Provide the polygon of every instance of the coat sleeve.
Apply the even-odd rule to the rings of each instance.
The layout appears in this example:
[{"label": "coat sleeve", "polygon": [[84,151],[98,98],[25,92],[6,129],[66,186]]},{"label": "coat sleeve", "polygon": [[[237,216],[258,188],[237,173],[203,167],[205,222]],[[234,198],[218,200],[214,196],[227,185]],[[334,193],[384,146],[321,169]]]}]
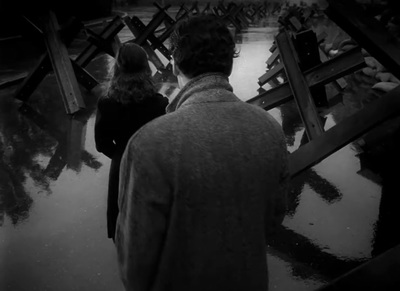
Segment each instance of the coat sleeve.
[{"label": "coat sleeve", "polygon": [[171,205],[171,191],[165,175],[160,167],[160,161],[156,157],[154,143],[144,143],[140,141],[140,135],[135,134],[130,140],[122,158],[120,170],[119,206],[120,211],[118,219],[115,241],[118,257],[121,278],[127,291],[146,291],[150,289],[156,275],[160,257],[162,251],[168,223],[168,219]]},{"label": "coat sleeve", "polygon": [[111,109],[110,111],[110,106],[100,99],[97,106],[97,110],[95,122],[94,133],[95,143],[97,151],[102,153],[111,159],[115,152],[116,146],[114,142],[114,127],[113,129],[114,122],[113,113]]}]

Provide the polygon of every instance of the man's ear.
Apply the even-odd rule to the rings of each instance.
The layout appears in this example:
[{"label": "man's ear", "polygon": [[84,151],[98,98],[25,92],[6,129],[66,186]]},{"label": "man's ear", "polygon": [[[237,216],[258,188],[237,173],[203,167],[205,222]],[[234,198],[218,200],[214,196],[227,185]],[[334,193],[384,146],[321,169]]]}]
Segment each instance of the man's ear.
[{"label": "man's ear", "polygon": [[177,66],[175,61],[173,57],[171,60],[173,72],[174,75],[177,76],[180,74],[180,70],[179,70],[178,66]]}]

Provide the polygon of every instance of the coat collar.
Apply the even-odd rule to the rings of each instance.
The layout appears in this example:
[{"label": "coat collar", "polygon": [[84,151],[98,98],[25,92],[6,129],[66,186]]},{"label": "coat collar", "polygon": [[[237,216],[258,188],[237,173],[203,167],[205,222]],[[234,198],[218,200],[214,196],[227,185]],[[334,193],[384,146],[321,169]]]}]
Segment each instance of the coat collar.
[{"label": "coat collar", "polygon": [[[233,87],[229,84],[229,80],[227,76],[220,73],[207,73],[197,76],[189,81],[181,90],[177,95],[169,104],[166,109],[167,113],[174,112],[179,108],[187,105],[201,103],[216,102],[241,101],[233,93]],[[226,94],[228,90],[230,94]],[[211,91],[207,94],[206,91]]]}]

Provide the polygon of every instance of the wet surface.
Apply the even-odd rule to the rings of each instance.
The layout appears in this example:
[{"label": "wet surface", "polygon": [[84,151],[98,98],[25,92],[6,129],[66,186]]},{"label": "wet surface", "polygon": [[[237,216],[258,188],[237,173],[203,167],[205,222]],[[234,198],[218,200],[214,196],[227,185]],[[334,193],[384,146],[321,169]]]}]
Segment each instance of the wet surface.
[{"label": "wet surface", "polygon": [[[44,290],[122,290],[114,248],[106,233],[106,197],[110,160],[95,150],[93,131],[96,102],[102,86],[89,93],[82,89],[87,109],[73,117],[67,115],[54,76],[50,73],[24,105],[13,97],[18,85],[0,88],[0,289],[5,291]],[[399,242],[397,235],[392,233],[396,226],[395,208],[399,199],[395,196],[397,168],[387,166],[389,161],[398,161],[398,153],[390,151],[391,139],[386,137],[389,147],[380,148],[376,143],[369,151],[361,150],[357,143],[350,144],[293,180],[289,200],[289,209],[283,225],[270,242],[268,254],[270,278],[270,290],[313,290],[366,261]],[[258,79],[265,71],[269,52],[277,27],[256,26],[234,36],[241,56],[236,59],[230,80],[235,92],[243,101],[258,95]],[[30,71],[43,51],[43,47],[18,38],[0,45],[0,83],[6,79]],[[348,77],[349,88],[344,95],[344,101],[327,114],[326,130],[380,96],[362,83],[357,73]],[[282,125],[285,131],[289,150],[293,151],[299,147],[305,130],[293,101],[270,111]],[[100,55],[86,68],[97,80],[104,81],[113,59],[106,55]],[[159,91],[171,97],[178,92],[173,76],[156,77]],[[146,24],[156,10],[152,8],[126,9],[124,13],[137,15]],[[384,131],[393,132],[399,123],[391,123],[369,133],[373,137]],[[124,28],[119,35],[122,42],[133,37],[128,30]],[[70,49],[71,55],[77,54],[82,44],[78,40]]]}]

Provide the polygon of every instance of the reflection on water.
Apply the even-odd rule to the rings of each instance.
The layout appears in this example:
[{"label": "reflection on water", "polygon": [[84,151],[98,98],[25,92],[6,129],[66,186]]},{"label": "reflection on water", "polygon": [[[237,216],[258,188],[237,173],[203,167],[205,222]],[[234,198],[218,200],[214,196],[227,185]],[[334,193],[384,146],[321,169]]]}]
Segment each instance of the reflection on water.
[{"label": "reflection on water", "polygon": [[[113,247],[106,238],[105,223],[105,206],[109,160],[95,150],[93,130],[97,97],[103,92],[108,70],[112,67],[113,57],[100,55],[86,68],[101,84],[90,93],[82,91],[87,109],[73,117],[66,115],[54,75],[48,75],[24,106],[12,98],[15,87],[0,90],[0,251],[7,274],[7,290],[22,290],[28,286],[37,286],[38,290],[116,290],[120,287]],[[392,231],[397,228],[396,208],[399,198],[396,189],[397,173],[384,165],[389,161],[398,163],[399,155],[395,146],[399,144],[397,135],[379,152],[373,147],[362,151],[356,143],[350,144],[309,170],[304,172],[291,182],[288,211],[283,225],[269,241],[270,290],[312,290],[375,256],[400,241],[399,236]],[[258,94],[258,79],[265,71],[276,27],[264,27],[260,25],[234,35],[240,55],[235,61],[230,81],[236,94],[244,101]],[[344,94],[344,104],[337,106],[327,117],[326,130],[380,96],[364,85],[368,81],[355,74],[347,79],[349,85]],[[269,111],[283,126],[289,151],[295,151],[304,141],[304,129],[294,101]],[[152,64],[153,76],[159,92],[172,99],[179,91],[176,80],[169,70],[159,71]],[[28,58],[11,60],[2,56],[7,49],[0,50],[0,63],[5,62],[0,77],[32,68],[35,62]],[[128,15],[136,14],[147,24],[156,8],[151,7],[142,10],[128,9]],[[123,29],[119,35],[122,41],[133,38],[128,30]],[[365,140],[377,140],[378,131],[369,133]],[[72,274],[91,280],[71,280]],[[82,43],[76,42],[72,50],[77,51]],[[392,125],[391,132],[395,132],[397,127]],[[26,278],[26,282],[19,280],[19,276]],[[273,18],[263,23],[273,22]]]}]

